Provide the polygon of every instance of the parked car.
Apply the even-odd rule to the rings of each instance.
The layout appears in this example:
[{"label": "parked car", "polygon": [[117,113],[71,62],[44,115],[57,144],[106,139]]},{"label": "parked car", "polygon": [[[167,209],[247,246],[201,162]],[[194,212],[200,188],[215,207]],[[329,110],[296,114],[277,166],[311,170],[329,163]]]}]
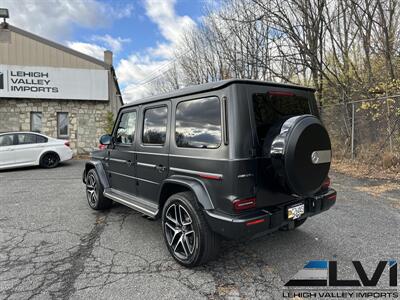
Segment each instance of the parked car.
[{"label": "parked car", "polygon": [[73,153],[69,146],[69,142],[65,140],[57,139],[33,132],[7,132],[5,133],[0,133],[0,170],[19,167],[34,166],[40,166],[44,168],[55,168],[60,162],[72,159]]},{"label": "parked car", "polygon": [[102,136],[100,141],[107,149],[94,151],[85,166],[83,176],[89,206],[96,210],[109,208],[114,200],[153,218],[161,218],[164,238],[169,251],[175,260],[184,266],[191,267],[205,263],[217,256],[220,238],[235,239],[247,238],[281,229],[293,229],[303,224],[307,218],[328,210],[336,202],[336,191],[331,188],[328,175],[331,159],[331,143],[327,132],[319,119],[314,90],[299,86],[246,80],[230,80],[191,87],[127,104],[120,109],[112,134]]}]

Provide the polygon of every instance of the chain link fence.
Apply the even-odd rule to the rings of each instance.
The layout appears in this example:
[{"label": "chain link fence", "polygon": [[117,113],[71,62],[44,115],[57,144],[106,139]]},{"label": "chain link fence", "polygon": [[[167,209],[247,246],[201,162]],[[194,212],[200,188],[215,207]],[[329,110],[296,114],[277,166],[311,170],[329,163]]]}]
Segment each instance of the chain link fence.
[{"label": "chain link fence", "polygon": [[371,165],[381,167],[385,169],[392,168],[398,168],[400,164],[400,95],[393,96],[359,100],[350,102],[323,106],[321,110],[321,117],[330,134],[333,148],[333,154],[335,159],[351,159]]}]

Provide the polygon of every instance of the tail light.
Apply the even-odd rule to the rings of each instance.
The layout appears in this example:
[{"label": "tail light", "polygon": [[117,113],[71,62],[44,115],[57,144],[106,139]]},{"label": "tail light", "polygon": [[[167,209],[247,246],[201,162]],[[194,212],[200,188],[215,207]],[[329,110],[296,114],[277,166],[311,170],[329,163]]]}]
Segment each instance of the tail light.
[{"label": "tail light", "polygon": [[324,180],[324,181],[322,185],[322,189],[327,189],[329,188],[331,184],[331,180],[329,176]]},{"label": "tail light", "polygon": [[105,149],[107,146],[108,145],[99,144],[98,148],[101,150]]},{"label": "tail light", "polygon": [[67,140],[64,144],[65,146],[70,147],[70,142],[68,141]]},{"label": "tail light", "polygon": [[327,197],[327,200],[334,201],[336,200],[337,196],[337,194],[335,193]]},{"label": "tail light", "polygon": [[250,226],[262,223],[266,222],[265,221],[265,219],[263,218],[261,219],[254,220],[252,221],[246,222],[246,226]]},{"label": "tail light", "polygon": [[221,175],[217,175],[205,174],[199,174],[200,177],[205,179],[218,180],[222,180],[222,179]]},{"label": "tail light", "polygon": [[250,209],[256,207],[256,198],[254,197],[251,198],[241,199],[234,200],[233,203],[234,209],[236,212],[240,212],[244,210]]}]

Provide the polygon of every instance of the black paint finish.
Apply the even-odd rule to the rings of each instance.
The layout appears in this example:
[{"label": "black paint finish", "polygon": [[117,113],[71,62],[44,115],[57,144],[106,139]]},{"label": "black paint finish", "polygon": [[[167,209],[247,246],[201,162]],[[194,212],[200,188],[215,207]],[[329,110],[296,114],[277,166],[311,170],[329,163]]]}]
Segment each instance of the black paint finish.
[{"label": "black paint finish", "polygon": [[[134,207],[141,204],[158,208],[155,212],[149,213],[152,217],[158,217],[166,198],[175,193],[185,191],[192,191],[207,215],[207,220],[212,229],[229,238],[236,238],[235,232],[250,236],[257,233],[276,229],[288,222],[285,212],[287,205],[302,201],[306,203],[306,216],[311,216],[331,207],[336,202],[328,200],[337,194],[331,189],[323,190],[317,189],[312,195],[300,196],[288,190],[278,177],[271,160],[271,156],[266,154],[257,134],[257,129],[253,106],[253,95],[271,93],[280,94],[291,93],[308,102],[309,114],[319,117],[313,90],[302,87],[244,80],[232,80],[219,83],[209,84],[135,102],[122,107],[119,116],[125,112],[133,110],[137,111],[136,128],[132,135],[133,144],[121,146],[115,143],[116,125],[113,131],[113,142],[104,150],[92,152],[92,161],[87,164],[85,173],[93,166],[99,169],[99,162],[102,169],[100,176],[109,188],[123,192],[132,196],[123,200],[127,203],[132,203]],[[185,116],[178,115],[179,132],[184,136],[185,142],[176,141],[176,110],[180,103],[186,103],[184,107],[186,111],[190,111],[189,102],[184,101],[197,99],[218,99],[220,117],[210,115],[211,122],[206,121],[202,126],[193,124],[198,121],[185,120]],[[153,132],[163,132],[161,121],[147,118],[144,112],[153,108],[163,108],[156,111],[163,115],[167,110],[166,135],[161,138],[159,144],[146,143],[150,138],[143,139],[144,124],[152,123]],[[232,204],[235,200],[256,197],[256,207],[241,213],[235,212]],[[305,132],[300,132],[296,144],[303,145],[302,139],[307,140],[307,151],[313,150],[312,128]],[[250,220],[265,217],[267,222],[247,227],[244,221],[249,216]],[[309,174],[315,177],[313,182],[322,182],[328,170]],[[294,172],[290,179],[295,181],[301,172]],[[301,161],[290,163],[301,168],[305,162]],[[190,133],[194,126],[205,132]],[[328,145],[327,141],[321,141],[316,147]],[[217,138],[209,138],[216,135],[215,130],[221,131]],[[204,135],[205,146],[199,143]],[[295,150],[294,158],[303,157],[298,155]],[[195,137],[190,141],[191,133]]]}]

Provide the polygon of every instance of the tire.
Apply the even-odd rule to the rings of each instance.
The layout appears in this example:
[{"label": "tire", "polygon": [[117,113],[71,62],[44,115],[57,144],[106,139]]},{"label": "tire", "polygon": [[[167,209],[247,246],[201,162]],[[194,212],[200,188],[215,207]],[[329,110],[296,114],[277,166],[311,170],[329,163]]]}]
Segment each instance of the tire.
[{"label": "tire", "polygon": [[95,170],[96,169],[90,169],[86,176],[86,194],[88,203],[91,208],[95,210],[102,210],[110,208],[112,205],[112,201],[104,196],[103,193],[104,189]]},{"label": "tire", "polygon": [[[306,197],[312,196],[320,189],[327,177],[330,168],[332,148],[328,132],[321,122],[316,116],[310,115],[300,115],[286,119],[283,123],[280,120],[267,135],[263,147],[264,154],[271,159],[271,163],[274,176],[277,183],[288,193]],[[280,127],[280,131],[276,130]]]},{"label": "tire", "polygon": [[57,153],[53,152],[48,152],[43,155],[40,160],[40,166],[44,168],[54,168],[58,166],[60,162],[60,158]]},{"label": "tire", "polygon": [[291,228],[290,229],[288,225],[282,226],[284,227],[278,228],[282,231],[289,231],[294,230],[302,225],[306,222],[307,218],[303,218],[305,219],[295,220],[294,222],[294,226],[295,227]]},{"label": "tire", "polygon": [[216,258],[218,254],[220,242],[220,238],[216,233],[211,230],[206,222],[202,209],[198,203],[195,195],[191,192],[183,192],[175,194],[168,198],[163,208],[162,215],[162,224],[164,239],[167,247],[173,258],[180,264],[186,267],[192,267],[204,264]]}]

